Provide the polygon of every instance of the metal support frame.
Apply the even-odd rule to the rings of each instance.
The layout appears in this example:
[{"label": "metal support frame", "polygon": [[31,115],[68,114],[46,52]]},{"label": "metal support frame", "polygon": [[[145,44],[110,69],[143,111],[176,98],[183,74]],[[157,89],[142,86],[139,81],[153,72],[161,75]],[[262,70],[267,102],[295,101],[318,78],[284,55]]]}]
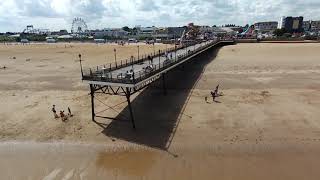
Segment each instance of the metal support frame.
[{"label": "metal support frame", "polygon": [[94,96],[95,90],[93,85],[91,84],[90,83],[90,87],[91,101],[92,115],[92,121],[95,122],[95,117],[94,102]]},{"label": "metal support frame", "polygon": [[134,130],[136,128],[134,120],[133,112],[130,99],[131,93],[130,94],[130,89],[128,88],[126,88],[126,98],[127,100],[130,113],[131,120],[133,128]]},{"label": "metal support frame", "polygon": [[[90,84],[91,105],[92,115],[92,121],[95,122],[95,117],[102,117],[100,116],[96,116],[95,111],[95,93],[100,93],[110,95],[114,95],[125,96],[127,101],[130,114],[130,118],[132,125],[133,129],[136,129],[136,125],[135,124],[133,111],[130,98],[132,95],[148,86],[151,82],[150,83],[144,84],[139,87],[133,88],[125,87],[127,88],[119,87],[115,88],[111,86],[106,86],[94,84]],[[107,117],[103,117],[101,118],[105,118]]]},{"label": "metal support frame", "polygon": [[[133,88],[127,87],[126,88],[122,87],[115,87],[108,85],[106,85],[90,84],[90,88],[92,115],[92,121],[95,122],[95,117],[102,117],[100,116],[96,116],[95,111],[95,106],[94,102],[95,97],[94,93],[100,93],[104,94],[111,95],[125,96],[127,101],[130,114],[130,118],[132,125],[133,129],[136,129],[136,125],[135,125],[133,109],[131,103],[130,97],[137,92],[147,87],[158,79],[160,78],[160,76],[154,78],[149,81],[142,84],[138,86]],[[165,81],[165,76],[163,73],[162,77],[164,94],[166,95],[167,94],[166,90]]]}]

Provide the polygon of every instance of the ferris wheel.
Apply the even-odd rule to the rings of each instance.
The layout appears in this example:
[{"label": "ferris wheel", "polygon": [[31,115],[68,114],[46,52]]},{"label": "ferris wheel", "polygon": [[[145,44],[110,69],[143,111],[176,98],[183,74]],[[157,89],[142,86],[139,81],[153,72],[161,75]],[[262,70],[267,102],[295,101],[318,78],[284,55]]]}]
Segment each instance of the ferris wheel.
[{"label": "ferris wheel", "polygon": [[75,18],[72,23],[71,33],[76,34],[82,34],[87,32],[88,31],[88,27],[85,21],[81,18]]}]

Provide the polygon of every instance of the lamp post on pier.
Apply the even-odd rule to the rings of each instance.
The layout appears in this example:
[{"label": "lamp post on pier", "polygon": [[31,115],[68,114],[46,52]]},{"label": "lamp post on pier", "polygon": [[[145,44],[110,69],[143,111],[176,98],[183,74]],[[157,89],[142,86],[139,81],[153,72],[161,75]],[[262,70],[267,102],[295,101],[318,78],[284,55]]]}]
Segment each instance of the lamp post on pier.
[{"label": "lamp post on pier", "polygon": [[138,61],[140,58],[140,51],[139,53],[140,49],[139,45],[137,46],[138,50]]},{"label": "lamp post on pier", "polygon": [[160,69],[160,65],[161,57],[160,52],[161,54],[161,50],[159,50],[159,71]]},{"label": "lamp post on pier", "polygon": [[131,56],[130,60],[132,65],[132,70],[134,67],[134,56]]},{"label": "lamp post on pier", "polygon": [[175,43],[175,62],[177,59],[177,45]]},{"label": "lamp post on pier", "polygon": [[80,53],[79,55],[79,59],[81,72],[82,77],[83,77],[83,73],[82,62],[82,57],[81,59],[82,55]]},{"label": "lamp post on pier", "polygon": [[188,54],[188,46],[187,44],[185,50],[186,48],[186,54]]},{"label": "lamp post on pier", "polygon": [[114,52],[115,64],[117,68],[117,58],[116,54],[117,50],[115,49],[114,48]]}]

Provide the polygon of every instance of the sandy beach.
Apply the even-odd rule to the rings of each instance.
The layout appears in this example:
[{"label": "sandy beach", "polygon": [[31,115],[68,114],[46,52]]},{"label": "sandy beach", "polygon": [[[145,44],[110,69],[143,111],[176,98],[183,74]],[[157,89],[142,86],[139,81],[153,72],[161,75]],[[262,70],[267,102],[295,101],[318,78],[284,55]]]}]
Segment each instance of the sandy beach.
[{"label": "sandy beach", "polygon": [[[167,82],[168,92],[167,96],[163,95],[161,82],[157,82],[133,97],[133,110],[136,118],[137,130],[131,128],[127,106],[125,97],[97,95],[98,102],[96,108],[100,115],[113,118],[117,120],[97,119],[98,124],[91,122],[91,108],[88,84],[81,82],[78,54],[82,54],[84,67],[92,67],[106,63],[114,62],[113,48],[117,48],[117,56],[118,60],[128,58],[132,55],[137,56],[137,48],[134,44],[129,46],[84,44],[21,45],[0,45],[0,67],[7,66],[0,71],[0,172],[5,179],[77,179],[246,179],[318,179],[320,172],[316,169],[320,164],[318,156],[320,149],[320,43],[294,44],[248,43],[226,46],[196,58],[191,62],[169,73]],[[66,122],[53,118],[51,108],[54,103],[59,111],[70,107],[74,116]],[[212,102],[210,93],[219,83],[223,95]],[[140,45],[140,54],[153,53],[153,45]],[[156,45],[156,49],[165,49],[167,45]],[[27,167],[31,160],[34,166]]]}]

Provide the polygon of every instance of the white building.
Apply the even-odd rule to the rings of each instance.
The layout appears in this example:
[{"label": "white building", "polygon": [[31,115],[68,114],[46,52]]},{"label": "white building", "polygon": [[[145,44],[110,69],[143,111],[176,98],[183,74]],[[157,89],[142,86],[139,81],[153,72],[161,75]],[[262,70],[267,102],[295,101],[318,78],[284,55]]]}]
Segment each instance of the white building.
[{"label": "white building", "polygon": [[285,24],[284,19],[286,17],[282,16],[284,17],[281,17],[278,23],[277,29],[281,29],[284,28]]},{"label": "white building", "polygon": [[212,31],[213,35],[218,36],[222,36],[229,35],[233,36],[236,35],[236,30],[235,32],[232,28],[228,27],[212,27]]},{"label": "white building", "polygon": [[258,22],[254,24],[254,29],[259,32],[268,32],[273,31],[278,28],[278,22],[272,21],[268,22]]},{"label": "white building", "polygon": [[94,36],[97,38],[102,38],[106,36],[109,37],[124,37],[128,35],[128,32],[123,30],[120,28],[106,28],[102,30],[97,30],[93,31]]},{"label": "white building", "polygon": [[138,33],[141,34],[154,34],[157,29],[157,28],[153,26],[151,27],[140,27],[140,29],[138,29]]},{"label": "white building", "polygon": [[320,21],[315,21],[309,20],[311,21],[303,21],[303,27],[304,31],[313,32],[319,32],[320,30]]},{"label": "white building", "polygon": [[311,21],[311,31],[319,32],[320,30],[320,21]]}]

